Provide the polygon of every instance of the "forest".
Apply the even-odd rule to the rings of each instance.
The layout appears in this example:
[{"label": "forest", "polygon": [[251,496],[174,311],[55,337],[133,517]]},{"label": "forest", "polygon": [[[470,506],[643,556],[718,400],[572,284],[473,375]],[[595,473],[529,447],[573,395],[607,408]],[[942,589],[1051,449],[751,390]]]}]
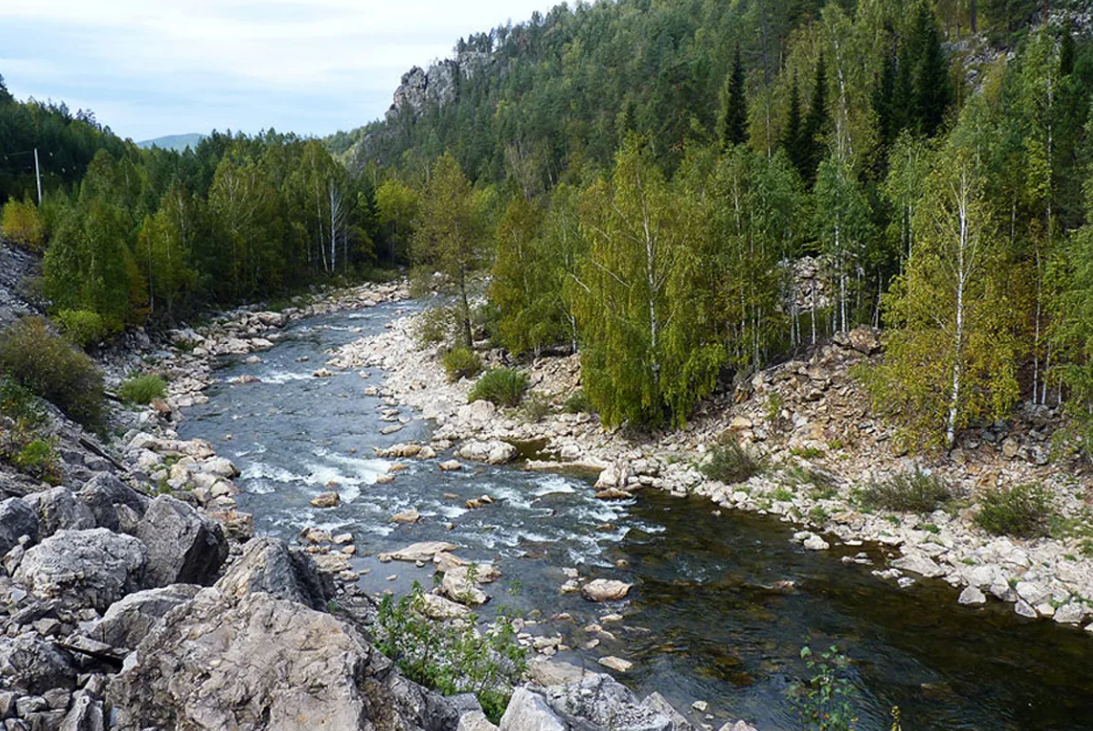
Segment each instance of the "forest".
[{"label": "forest", "polygon": [[[880,410],[902,423],[908,440],[922,446],[950,446],[960,428],[1007,416],[1019,401],[1066,406],[1081,434],[1093,436],[1093,251],[1090,114],[1093,56],[1089,22],[1076,3],[1042,4],[1034,0],[838,1],[604,0],[565,6],[457,42],[451,92],[393,108],[387,119],[319,141],[274,133],[212,135],[185,153],[138,150],[84,113],[0,93],[0,196],[5,237],[45,252],[43,287],[59,323],[72,329],[174,321],[203,307],[274,297],[297,285],[406,264],[452,295],[432,336],[459,350],[487,338],[518,358],[566,349],[580,351],[584,389],[606,425],[679,426],[712,391],[836,333],[867,323],[887,330],[886,364],[862,376]],[[38,206],[26,150],[48,150],[45,197]]]},{"label": "forest", "polygon": [[[127,325],[170,324],[205,309],[276,297],[312,282],[353,275],[372,265],[372,195],[362,180],[351,178],[320,141],[271,131],[255,136],[215,132],[185,152],[141,149],[97,123],[92,113],[71,114],[65,105],[12,99],[0,80],[0,201],[5,201],[0,223],[5,239],[44,255],[42,293],[50,300],[55,320],[85,345],[117,333]],[[38,149],[43,198],[38,200],[34,153]]]}]

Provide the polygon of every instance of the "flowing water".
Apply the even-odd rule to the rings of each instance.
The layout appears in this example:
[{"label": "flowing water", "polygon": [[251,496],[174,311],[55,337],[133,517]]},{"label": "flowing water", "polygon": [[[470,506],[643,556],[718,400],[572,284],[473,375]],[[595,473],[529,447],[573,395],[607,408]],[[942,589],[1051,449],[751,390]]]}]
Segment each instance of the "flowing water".
[{"label": "flowing water", "polygon": [[[241,468],[239,506],[255,515],[257,532],[294,540],[304,525],[352,532],[363,555],[353,560],[368,591],[406,593],[415,581],[431,585],[430,569],[403,563],[380,563],[373,556],[422,540],[447,540],[460,546],[460,557],[497,563],[505,578],[485,588],[494,598],[485,609],[505,604],[542,619],[536,631],[562,633],[574,648],[593,638],[582,629],[612,610],[625,615],[622,622],[604,625],[614,636],[593,649],[564,652],[561,659],[595,668],[597,658],[614,654],[636,663],[621,679],[642,696],[657,689],[683,710],[696,700],[708,701],[710,718],[698,717],[716,728],[728,718],[748,718],[764,731],[801,728],[786,691],[807,672],[799,650],[837,645],[850,659],[861,729],[887,731],[889,708],[900,706],[906,731],[1093,730],[1093,640],[1081,631],[1021,620],[1001,604],[973,610],[955,605],[956,591],[942,582],[924,580],[905,590],[870,575],[871,567],[840,562],[847,549],[813,554],[788,541],[794,529],[771,517],[716,511],[708,500],[678,500],[647,490],[637,501],[606,503],[595,500],[587,476],[526,473],[511,467],[466,466],[462,472],[441,473],[434,462],[411,461],[392,484],[375,484],[389,463],[372,458],[373,448],[429,437],[430,425],[365,393],[382,383],[383,372],[342,372],[331,378],[311,377],[327,358],[326,352],[363,335],[379,333],[390,319],[413,309],[414,304],[390,304],[359,312],[334,314],[293,323],[259,365],[227,360],[208,392],[210,403],[190,409],[180,431],[184,438],[204,437]],[[598,606],[559,591],[565,567],[579,567],[582,576],[623,579],[636,585],[626,601]],[[320,510],[308,504],[330,482],[337,483],[344,502],[337,508]],[[394,525],[389,516],[413,507],[425,517],[418,525]],[[488,494],[496,503],[467,511],[465,500]],[[244,373],[258,377],[259,383],[230,383]],[[397,434],[379,433],[405,420]],[[549,620],[564,612],[573,620]]]}]

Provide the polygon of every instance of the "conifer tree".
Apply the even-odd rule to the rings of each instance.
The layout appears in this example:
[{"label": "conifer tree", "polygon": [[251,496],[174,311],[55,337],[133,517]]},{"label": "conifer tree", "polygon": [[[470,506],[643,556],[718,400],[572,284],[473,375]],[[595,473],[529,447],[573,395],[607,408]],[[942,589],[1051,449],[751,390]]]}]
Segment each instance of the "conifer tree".
[{"label": "conifer tree", "polygon": [[719,120],[719,139],[723,149],[743,143],[747,138],[747,103],[745,85],[745,75],[741,57],[739,44],[737,44],[732,69],[726,80],[721,96],[721,110]]},{"label": "conifer tree", "polygon": [[795,71],[794,73],[790,90],[789,107],[787,119],[783,129],[781,143],[794,166],[802,175],[807,166],[808,160],[808,152],[804,137],[804,129],[801,109],[798,78]]}]

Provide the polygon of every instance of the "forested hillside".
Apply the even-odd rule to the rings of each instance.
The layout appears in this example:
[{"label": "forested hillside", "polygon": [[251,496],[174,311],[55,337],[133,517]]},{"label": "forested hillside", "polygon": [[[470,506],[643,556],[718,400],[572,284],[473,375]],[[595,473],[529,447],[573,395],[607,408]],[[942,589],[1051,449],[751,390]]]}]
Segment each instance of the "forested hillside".
[{"label": "forested hillside", "polygon": [[[383,252],[446,273],[457,303],[449,314],[451,346],[471,346],[473,325],[517,355],[572,344],[581,349],[584,388],[608,424],[679,424],[724,376],[748,374],[796,348],[863,323],[886,326],[890,337],[886,365],[862,376],[881,410],[902,421],[911,443],[951,444],[957,430],[980,420],[1005,417],[1018,401],[1068,402],[1075,417],[1087,420],[1093,389],[1088,344],[1093,325],[1093,246],[1085,192],[1091,153],[1088,131],[1093,55],[1087,15],[1078,4],[1007,1],[904,3],[891,0],[750,2],[622,0],[558,7],[546,15],[459,41],[453,59],[407,75],[385,120],[327,140],[331,149],[374,186]],[[476,310],[466,292],[475,272],[489,272],[488,305]]]},{"label": "forested hillside", "polygon": [[[4,204],[0,229],[7,240],[44,255],[43,291],[52,304],[53,317],[81,342],[96,342],[128,325],[149,321],[170,322],[206,305],[225,305],[274,296],[307,283],[355,272],[372,264],[370,191],[364,182],[351,179],[320,142],[271,131],[255,137],[214,133],[183,152],[140,148],[99,125],[89,111],[72,115],[65,106],[13,99],[0,81],[0,202]],[[38,204],[34,149],[38,150],[44,198]]]}]

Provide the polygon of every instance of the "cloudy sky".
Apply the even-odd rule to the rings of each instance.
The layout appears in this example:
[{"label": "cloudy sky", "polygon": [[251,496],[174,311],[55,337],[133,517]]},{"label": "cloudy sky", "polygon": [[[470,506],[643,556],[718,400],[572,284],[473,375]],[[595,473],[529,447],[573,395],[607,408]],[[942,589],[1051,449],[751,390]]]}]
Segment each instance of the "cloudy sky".
[{"label": "cloudy sky", "polygon": [[90,109],[115,132],[138,141],[169,134],[231,129],[253,133],[266,128],[320,135],[354,128],[383,115],[402,74],[412,66],[448,56],[459,37],[530,17],[534,10],[547,11],[556,0],[153,0],[0,0],[0,74],[15,97],[62,100],[72,109]]}]

